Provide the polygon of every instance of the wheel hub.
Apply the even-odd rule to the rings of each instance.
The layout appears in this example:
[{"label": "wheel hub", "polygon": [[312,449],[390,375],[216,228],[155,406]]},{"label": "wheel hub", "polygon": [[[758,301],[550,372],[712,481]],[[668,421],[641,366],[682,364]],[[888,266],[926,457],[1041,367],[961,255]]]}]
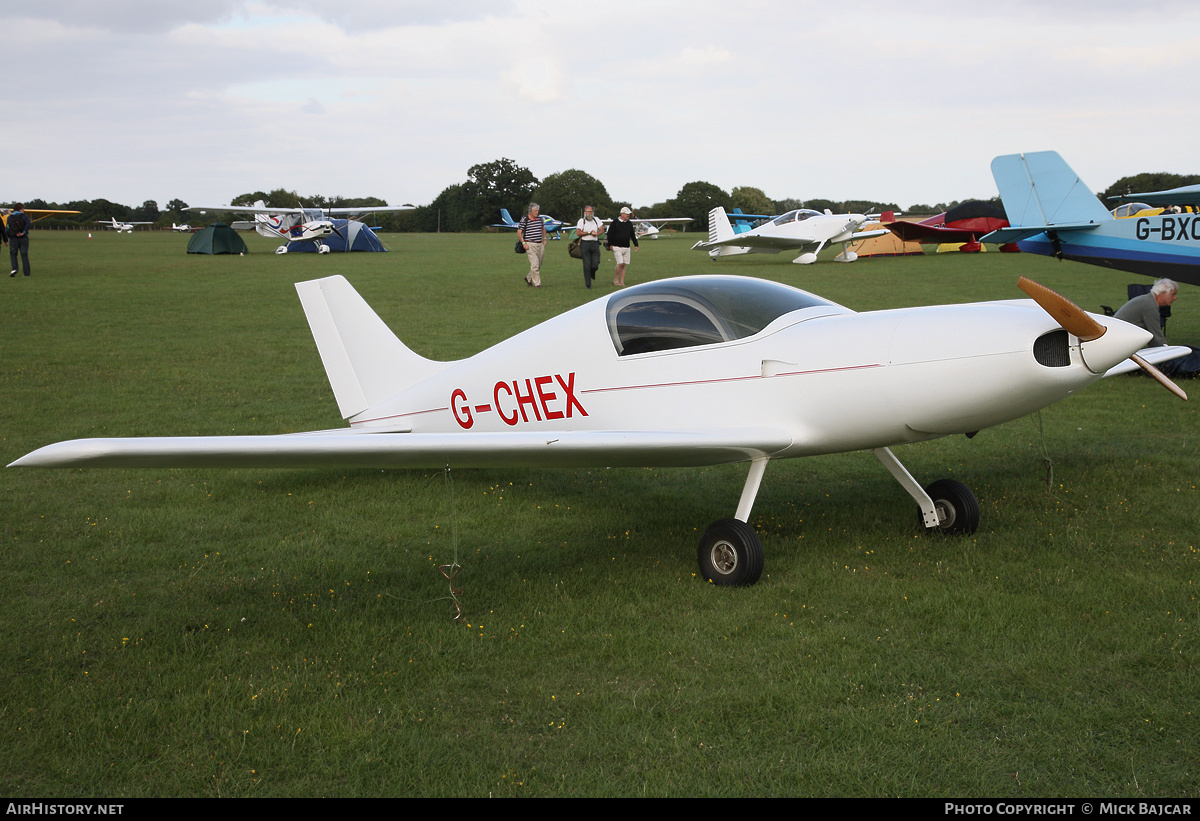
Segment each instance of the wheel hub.
[{"label": "wheel hub", "polygon": [[731,543],[725,540],[721,540],[714,544],[710,552],[711,564],[716,571],[726,575],[733,573],[737,569],[738,559],[737,552]]}]

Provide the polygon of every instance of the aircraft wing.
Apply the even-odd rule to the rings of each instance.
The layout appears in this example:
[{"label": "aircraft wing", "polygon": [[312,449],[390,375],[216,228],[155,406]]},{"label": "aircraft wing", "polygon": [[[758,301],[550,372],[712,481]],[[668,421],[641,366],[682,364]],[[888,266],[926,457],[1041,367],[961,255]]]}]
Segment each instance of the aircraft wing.
[{"label": "aircraft wing", "polygon": [[165,437],[79,439],[49,445],[16,460],[9,467],[134,467],[189,468],[197,467],[286,468],[338,467],[347,468],[535,467],[685,467],[740,462],[776,453],[793,444],[791,435],[778,429],[750,429],[659,431],[590,431],[420,434],[355,432],[343,429],[305,433],[261,436]]},{"label": "aircraft wing", "polygon": [[[630,222],[650,224],[656,226],[666,224],[688,222],[694,221],[694,218],[643,218],[631,217]],[[597,220],[603,224],[610,224],[613,220],[609,218]]]},{"label": "aircraft wing", "polygon": [[382,206],[344,207],[318,209],[329,215],[337,215],[354,216],[368,213],[379,212],[400,212],[404,211],[415,210],[417,206],[411,205],[404,205],[400,206]]},{"label": "aircraft wing", "polygon": [[224,205],[220,206],[191,206],[185,210],[196,211],[211,211],[275,215],[294,214],[304,214],[306,210],[310,211],[319,209],[306,209],[298,207],[268,207]]},{"label": "aircraft wing", "polygon": [[[1143,359],[1155,365],[1182,357],[1190,354],[1192,349],[1186,346],[1159,346],[1161,347],[1146,348],[1137,352]],[[1130,358],[1125,360],[1107,371],[1104,375],[1105,377],[1138,371],[1141,367]]]},{"label": "aircraft wing", "polygon": [[850,241],[857,241],[885,235],[891,232],[886,229],[873,229],[866,231],[860,231],[850,236]]},{"label": "aircraft wing", "polygon": [[[691,249],[703,249],[727,246],[772,249],[779,251],[802,248],[818,244],[819,240],[813,237],[766,235],[756,235],[752,233],[743,233],[721,240],[697,242]],[[873,236],[872,232],[863,232]]]},{"label": "aircraft wing", "polygon": [[[33,222],[55,215],[79,214],[82,212],[75,210],[60,210],[38,209],[25,209],[23,213],[30,217],[30,221]],[[6,210],[4,216],[7,218],[9,212]]]},{"label": "aircraft wing", "polygon": [[978,232],[963,231],[959,229],[928,225],[922,223],[897,221],[887,224],[887,229],[903,241],[929,242],[968,242],[978,235]]},{"label": "aircraft wing", "polygon": [[1163,206],[1176,205],[1187,206],[1200,204],[1200,185],[1191,185],[1162,191],[1123,195],[1109,198],[1111,200],[1121,200],[1141,202],[1155,206]]}]

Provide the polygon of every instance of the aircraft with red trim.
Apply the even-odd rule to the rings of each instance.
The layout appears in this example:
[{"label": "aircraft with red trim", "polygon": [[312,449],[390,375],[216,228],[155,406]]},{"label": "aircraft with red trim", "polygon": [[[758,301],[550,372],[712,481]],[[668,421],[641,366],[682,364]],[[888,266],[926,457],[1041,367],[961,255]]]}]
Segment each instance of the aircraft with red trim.
[{"label": "aircraft with red trim", "polygon": [[[960,252],[979,252],[982,247],[979,238],[995,230],[1008,227],[1009,223],[1002,208],[991,202],[973,200],[962,203],[942,213],[918,222],[896,220],[894,212],[884,212],[879,221],[902,241],[911,241],[926,244],[961,243]],[[1003,246],[1002,250],[1017,250],[1015,246]]]},{"label": "aircraft with red trim", "polygon": [[342,235],[330,216],[338,216],[349,220],[364,214],[376,212],[396,212],[414,210],[414,205],[317,208],[267,206],[261,199],[252,206],[193,206],[188,209],[204,213],[208,211],[241,213],[253,215],[253,222],[235,222],[233,226],[237,230],[252,228],[261,235],[285,240],[285,244],[277,247],[275,254],[286,254],[293,243],[314,242],[318,254],[329,254],[332,248],[322,241],[335,233]]},{"label": "aircraft with red trim", "polygon": [[1151,334],[1115,318],[1084,313],[1064,297],[1025,279],[1019,284],[1034,299],[856,312],[811,293],[774,282],[746,277],[700,276],[647,282],[575,308],[464,360],[429,361],[406,347],[343,277],[297,283],[296,287],[346,428],[284,435],[81,439],[48,445],[13,462],[9,467],[284,467],[397,468],[694,466],[746,462],[749,472],[734,514],[707,527],[697,551],[703,577],[719,585],[753,585],[764,568],[764,547],[748,519],[767,466],[774,459],[869,449],[915,501],[927,530],[968,534],[979,526],[980,505],[965,484],[943,477],[922,488],[891,451],[898,445],[978,431],[1037,411],[1112,373],[1141,366],[1177,393],[1184,394],[1145,360],[1161,361],[1188,352],[1184,347],[1139,351]]}]

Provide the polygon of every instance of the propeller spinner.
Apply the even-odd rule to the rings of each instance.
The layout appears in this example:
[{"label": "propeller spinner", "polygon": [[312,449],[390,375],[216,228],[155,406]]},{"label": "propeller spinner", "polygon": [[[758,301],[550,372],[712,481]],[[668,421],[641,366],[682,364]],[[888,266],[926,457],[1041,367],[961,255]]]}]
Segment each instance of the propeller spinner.
[{"label": "propeller spinner", "polygon": [[[1018,287],[1025,292],[1067,331],[1078,338],[1082,344],[1100,339],[1107,332],[1107,328],[1068,299],[1054,291],[1023,276],[1019,278]],[[1184,391],[1157,368],[1135,353],[1130,358],[1148,374],[1173,393],[1186,401],[1188,397]]]}]

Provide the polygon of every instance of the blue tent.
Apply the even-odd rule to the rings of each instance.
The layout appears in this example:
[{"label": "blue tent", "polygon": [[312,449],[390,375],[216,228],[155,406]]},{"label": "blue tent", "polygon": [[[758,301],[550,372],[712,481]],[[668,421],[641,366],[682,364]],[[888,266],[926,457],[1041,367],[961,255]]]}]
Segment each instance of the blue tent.
[{"label": "blue tent", "polygon": [[[356,220],[334,219],[335,233],[322,241],[328,245],[332,252],[357,251],[384,252],[388,250],[368,226]],[[316,241],[293,242],[288,249],[289,253],[318,251]]]}]

